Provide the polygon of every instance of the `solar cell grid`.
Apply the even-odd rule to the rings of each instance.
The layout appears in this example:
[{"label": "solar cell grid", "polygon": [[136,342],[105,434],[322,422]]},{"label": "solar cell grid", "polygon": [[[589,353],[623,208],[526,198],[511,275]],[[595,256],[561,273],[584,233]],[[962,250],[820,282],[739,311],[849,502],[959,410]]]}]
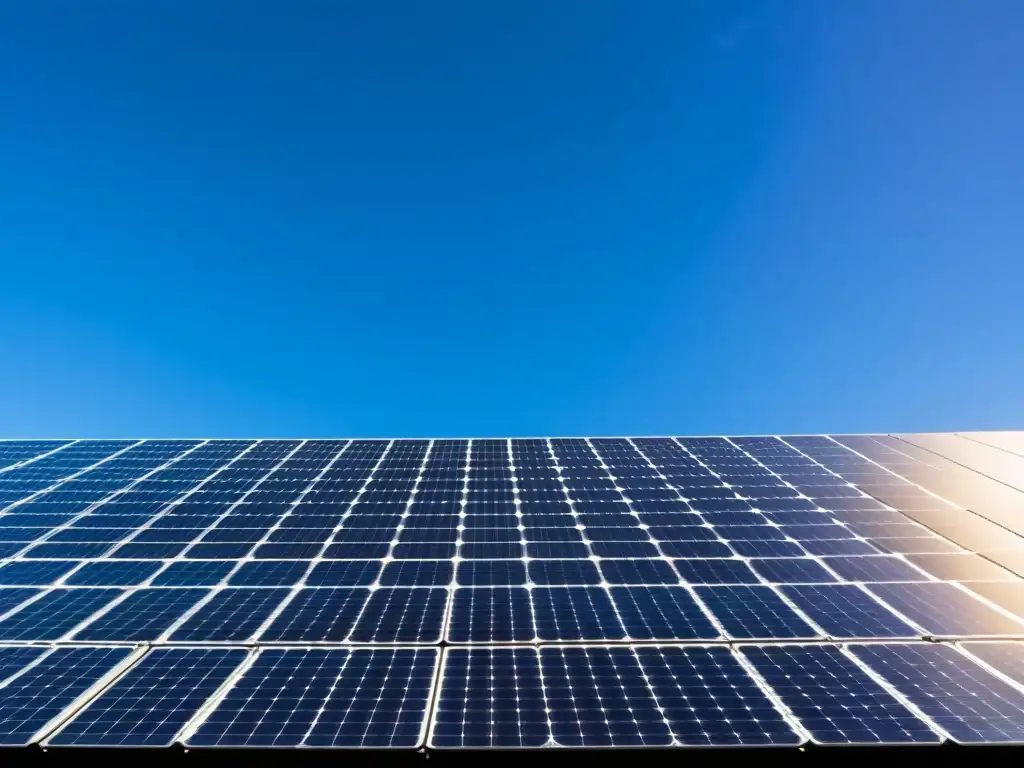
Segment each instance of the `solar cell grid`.
[{"label": "solar cell grid", "polygon": [[990,673],[967,656],[958,652],[949,645],[927,644],[897,644],[853,645],[850,650],[862,661],[881,675],[940,728],[959,743],[1024,743],[1024,693]]},{"label": "solar cell grid", "polygon": [[7,680],[0,688],[0,746],[23,746],[44,735],[48,725],[81,696],[128,658],[132,651],[127,648],[57,648],[22,674]]},{"label": "solar cell grid", "polygon": [[167,746],[173,743],[180,731],[204,703],[225,681],[246,656],[246,651],[209,649],[165,649],[153,649],[111,686],[59,730],[47,743],[59,746]]}]

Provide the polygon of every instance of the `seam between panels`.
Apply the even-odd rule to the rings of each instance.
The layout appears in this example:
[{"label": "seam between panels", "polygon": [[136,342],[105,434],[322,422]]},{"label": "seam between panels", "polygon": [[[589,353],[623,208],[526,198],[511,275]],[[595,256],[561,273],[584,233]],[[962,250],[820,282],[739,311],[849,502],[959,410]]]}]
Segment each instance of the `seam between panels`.
[{"label": "seam between panels", "polygon": [[[154,573],[151,577],[141,584],[126,588],[111,588],[115,589],[121,589],[122,593],[108,603],[100,607],[58,638],[57,641],[69,641],[75,634],[112,611],[126,601],[130,596],[147,587],[157,575],[168,567],[168,565]],[[208,481],[232,463],[247,453],[248,448],[228,463],[211,474],[196,486],[170,504],[168,508],[148,522],[146,526],[124,540],[122,544],[127,543],[143,530],[147,529],[152,523],[168,514],[171,509],[200,488]],[[177,561],[179,558],[173,558],[171,562]],[[254,444],[250,449],[258,445]]]},{"label": "seam between panels", "polygon": [[215,711],[241,679],[254,665],[257,659],[263,652],[263,648],[252,648],[247,650],[247,655],[221,685],[203,704],[184,725],[176,736],[174,743],[185,744],[206,721],[210,715]]},{"label": "seam between panels", "polygon": [[16,462],[13,464],[0,468],[0,475],[10,471],[19,469],[32,464],[42,459],[47,458],[71,446],[83,442],[79,439],[75,439],[64,443],[50,450],[35,456]]},{"label": "seam between panels", "polygon": [[[222,460],[220,466],[210,472],[204,477],[194,482],[192,486],[164,505],[157,514],[151,517],[147,522],[135,529],[133,533],[119,541],[119,546],[135,542],[139,535],[146,531],[152,530],[153,524],[173,513],[175,509],[200,490],[209,482],[228,469],[237,461],[242,460],[261,443],[257,440],[230,459]],[[161,563],[160,567],[150,577],[139,584],[136,588],[148,586],[174,563],[186,561],[179,554],[172,557],[155,560]],[[212,445],[209,441],[206,445]]]},{"label": "seam between panels", "polygon": [[856,655],[846,642],[838,646],[840,652],[855,663],[863,672],[913,714],[921,720],[935,733],[945,741],[953,741],[951,735],[894,686],[883,676]]},{"label": "seam between panels", "polygon": [[[130,492],[136,486],[158,473],[172,466],[178,462],[209,443],[204,442],[198,444],[160,465],[147,472],[125,486],[102,498],[65,523],[54,528],[36,543],[40,543],[48,541],[56,534],[61,531],[70,529],[75,523],[93,513],[107,503],[116,502],[118,497]],[[66,579],[85,567],[88,561],[85,561],[55,581],[52,586],[61,586],[66,583]],[[124,542],[120,541],[115,544],[110,545],[104,553],[105,555]]]},{"label": "seam between panels", "polygon": [[[121,457],[125,453],[144,444],[144,440],[138,440],[107,456],[100,460],[58,480],[46,487],[34,492],[27,496],[3,507],[3,513],[7,514],[21,506],[49,492],[57,489],[64,484],[72,480],[76,479],[111,460]],[[86,511],[95,505],[95,501],[87,507]]]},{"label": "seam between panels", "polygon": [[[148,654],[149,648],[145,646],[136,646],[125,658],[106,673],[63,709],[34,734],[29,743],[44,742],[44,746],[51,739],[61,731],[95,700],[114,685]],[[112,647],[101,644],[91,647]]]},{"label": "seam between panels", "polygon": [[[306,443],[302,441],[289,451],[270,468],[254,483],[213,522],[193,538],[193,543],[198,543],[204,535],[210,531],[226,518],[253,493],[259,490],[260,486],[294,456]],[[226,585],[228,577],[241,567],[241,559],[221,580],[218,584],[208,590],[206,595],[197,602],[174,622],[156,639],[156,643],[163,643],[188,620],[218,595]]]}]

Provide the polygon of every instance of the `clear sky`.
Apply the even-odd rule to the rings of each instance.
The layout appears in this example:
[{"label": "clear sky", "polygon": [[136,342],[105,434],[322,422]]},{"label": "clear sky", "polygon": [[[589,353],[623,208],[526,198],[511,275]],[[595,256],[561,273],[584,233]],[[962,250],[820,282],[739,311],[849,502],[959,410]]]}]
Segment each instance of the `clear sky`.
[{"label": "clear sky", "polygon": [[0,434],[7,436],[392,436],[900,431],[1024,427],[1024,4],[1019,0],[709,0],[281,1],[178,0],[174,2],[22,0],[0,8]]}]

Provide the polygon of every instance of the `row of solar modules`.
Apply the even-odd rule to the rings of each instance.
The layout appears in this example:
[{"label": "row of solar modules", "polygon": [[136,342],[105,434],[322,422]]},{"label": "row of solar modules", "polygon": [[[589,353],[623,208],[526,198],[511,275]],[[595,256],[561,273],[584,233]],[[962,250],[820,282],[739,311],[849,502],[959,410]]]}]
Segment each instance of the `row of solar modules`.
[{"label": "row of solar modules", "polygon": [[[0,641],[151,642],[251,643],[256,642],[407,644],[468,643],[581,641],[744,640],[1024,637],[1024,622],[1018,617],[980,599],[960,586],[942,582],[882,582],[865,584],[735,585],[510,586],[438,587],[315,587],[137,588],[59,587],[42,590],[25,587],[0,588]],[[332,573],[340,580],[357,581],[371,576],[360,563],[321,563],[345,567]],[[508,573],[490,561],[485,576],[488,581],[510,581]],[[567,566],[558,572],[567,583],[587,580],[586,574]]]},{"label": "row of solar modules", "polygon": [[[431,456],[435,443],[390,444],[372,441],[356,444],[266,442],[253,445],[210,443],[194,446],[143,444],[128,448],[152,453],[152,463],[169,458],[171,464],[105,497],[113,485],[130,479],[85,480],[93,474],[109,472],[119,457],[40,495],[9,507],[0,517],[0,555],[45,558],[112,557],[137,558],[304,558],[323,556],[338,558],[553,557],[675,557],[845,555],[891,552],[931,553],[953,551],[957,548],[861,493],[819,466],[817,485],[802,487],[792,482],[808,476],[772,474],[729,444],[749,468],[765,474],[757,486],[736,486],[736,478],[700,469],[708,478],[699,489],[646,464],[629,468],[648,473],[641,488],[620,477],[608,488],[598,489],[552,474],[545,488],[498,487],[505,481],[490,471],[474,489],[472,478],[439,490],[421,489],[427,468],[415,461],[408,468],[380,468],[390,452]],[[224,461],[210,476],[187,465],[197,462],[209,471],[211,463],[199,457],[212,450]],[[466,442],[438,462],[456,462],[480,449]],[[388,473],[420,473],[386,489]],[[284,493],[291,501],[252,503],[253,498]],[[684,450],[673,441],[672,463],[696,461],[674,455]],[[189,477],[175,481],[154,479],[183,471]],[[827,497],[816,499],[803,493],[828,488]],[[523,499],[530,492],[545,495],[546,501]],[[352,451],[362,458],[337,466]],[[87,483],[102,486],[92,491],[72,488]],[[641,460],[633,442],[593,441],[624,443]],[[394,496],[408,501],[389,504],[382,500]],[[454,464],[438,472],[466,471]],[[145,491],[147,483],[171,489]],[[600,500],[579,499],[594,494],[607,496]],[[332,497],[307,504],[321,493]],[[434,492],[434,502],[419,501]],[[344,479],[330,481],[332,471]],[[305,469],[288,469],[313,462]]]},{"label": "row of solar modules", "polygon": [[1024,739],[1024,648],[1020,643],[992,642],[955,645],[928,643],[742,646],[545,646],[538,648],[363,649],[265,648],[254,651],[230,648],[0,647],[0,745],[105,746],[281,747],[450,748],[634,747],[835,744],[1020,743]]}]

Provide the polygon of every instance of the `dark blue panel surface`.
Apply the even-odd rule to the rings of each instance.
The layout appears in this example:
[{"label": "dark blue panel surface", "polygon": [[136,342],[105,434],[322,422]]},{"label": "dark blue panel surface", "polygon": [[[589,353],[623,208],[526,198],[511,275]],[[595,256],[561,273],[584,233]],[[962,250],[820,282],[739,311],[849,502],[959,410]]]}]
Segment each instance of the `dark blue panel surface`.
[{"label": "dark blue panel surface", "polygon": [[531,591],[520,587],[477,587],[455,589],[452,611],[448,626],[447,637],[449,642],[463,643],[468,642],[497,642],[530,641],[535,638],[531,600]]},{"label": "dark blue panel surface", "polygon": [[183,624],[170,635],[169,640],[177,642],[239,642],[248,640],[292,592],[287,588],[227,588],[219,591],[186,620]]},{"label": "dark blue panel surface", "polygon": [[1001,613],[967,593],[948,583],[922,583],[868,584],[867,588],[897,610],[922,627],[928,633],[941,636],[984,636],[1005,635],[1024,636],[1024,624]]},{"label": "dark blue panel surface", "polygon": [[831,637],[838,639],[877,638],[917,638],[921,633],[899,618],[872,596],[856,585],[832,584],[828,585],[792,585],[780,587],[783,593]]},{"label": "dark blue panel surface", "polygon": [[87,563],[66,578],[64,584],[71,586],[136,586],[146,581],[163,566],[159,561],[99,561]]},{"label": "dark blue panel surface", "polygon": [[687,584],[756,584],[760,583],[757,576],[746,563],[737,559],[680,559],[674,561],[675,567],[680,576]]},{"label": "dark blue panel surface", "polygon": [[568,588],[547,587],[530,590],[533,604],[538,638],[548,641],[596,640],[625,640],[626,634],[608,592],[601,587],[572,587]]},{"label": "dark blue panel surface", "polygon": [[768,558],[751,561],[751,567],[769,583],[780,584],[803,584],[834,583],[839,580],[823,566],[811,558]]},{"label": "dark blue panel surface", "polygon": [[48,743],[67,746],[167,746],[173,743],[180,731],[246,657],[246,651],[223,649],[154,649],[60,730]]},{"label": "dark blue panel surface", "polygon": [[672,734],[634,654],[630,648],[595,648],[547,647],[540,650],[543,681],[553,740],[563,746],[601,747],[614,746],[667,746],[673,743]]},{"label": "dark blue panel surface", "polygon": [[834,646],[794,646],[743,647],[742,652],[815,741],[822,743],[841,744],[916,743],[941,741],[939,736]]},{"label": "dark blue panel surface", "polygon": [[194,746],[255,746],[366,747],[375,748],[394,747],[415,748],[422,742],[430,691],[437,663],[437,652],[432,649],[296,650],[262,650],[252,667],[245,672],[187,742]]},{"label": "dark blue panel surface", "polygon": [[379,560],[325,560],[316,564],[306,579],[306,586],[369,586],[375,582],[381,571],[383,563]]},{"label": "dark blue panel surface", "polygon": [[0,622],[0,640],[38,641],[59,639],[123,593],[120,589],[95,589],[77,588],[73,589],[54,589],[40,598],[9,615]]},{"label": "dark blue panel surface", "polygon": [[49,649],[41,647],[23,646],[0,647],[0,683],[6,680],[28,664],[42,656]]},{"label": "dark blue panel surface", "polygon": [[132,593],[123,601],[76,633],[74,640],[103,642],[124,641],[151,641],[156,639],[208,593],[205,589],[155,589],[141,589]]},{"label": "dark blue panel surface", "polygon": [[772,589],[766,586],[697,586],[694,590],[731,637],[739,639],[788,639],[817,637],[818,633],[792,610]]},{"label": "dark blue panel surface", "polygon": [[0,689],[0,746],[18,746],[28,744],[38,732],[87,690],[131,654],[130,648],[59,648],[47,656],[39,663]]},{"label": "dark blue panel surface", "polygon": [[80,561],[15,561],[0,566],[0,585],[7,586],[44,586],[51,585],[80,564]]},{"label": "dark blue panel surface", "polygon": [[439,748],[520,747],[540,747],[551,743],[538,652],[534,649],[480,648],[476,649],[450,649],[445,654],[443,677],[433,720],[430,744]]},{"label": "dark blue panel surface", "polygon": [[676,741],[684,745],[711,746],[798,744],[802,739],[792,729],[768,698],[727,649],[719,647],[660,647],[637,647],[634,651]]},{"label": "dark blue panel surface", "polygon": [[365,588],[324,588],[301,589],[267,629],[256,639],[262,642],[342,642],[347,640],[371,593]]},{"label": "dark blue panel surface", "polygon": [[365,610],[353,629],[349,639],[353,642],[376,643],[435,643],[441,640],[443,621],[448,599],[449,590],[445,588],[381,588],[372,592]]},{"label": "dark blue panel surface", "polygon": [[0,615],[6,614],[30,598],[40,593],[41,589],[11,587],[13,588],[0,588]]},{"label": "dark blue panel surface", "polygon": [[214,561],[183,561],[172,563],[152,580],[152,585],[156,587],[189,587],[214,586],[220,583],[234,567],[234,563]]},{"label": "dark blue panel surface", "polygon": [[610,590],[617,615],[631,640],[718,639],[722,636],[698,605],[689,591],[683,587],[659,586],[631,586],[627,587],[612,587]]},{"label": "dark blue panel surface", "polygon": [[1024,743],[1024,693],[1004,682],[950,646],[928,643],[918,644],[855,645],[850,647],[854,654],[877,672],[955,740],[962,743]]}]

